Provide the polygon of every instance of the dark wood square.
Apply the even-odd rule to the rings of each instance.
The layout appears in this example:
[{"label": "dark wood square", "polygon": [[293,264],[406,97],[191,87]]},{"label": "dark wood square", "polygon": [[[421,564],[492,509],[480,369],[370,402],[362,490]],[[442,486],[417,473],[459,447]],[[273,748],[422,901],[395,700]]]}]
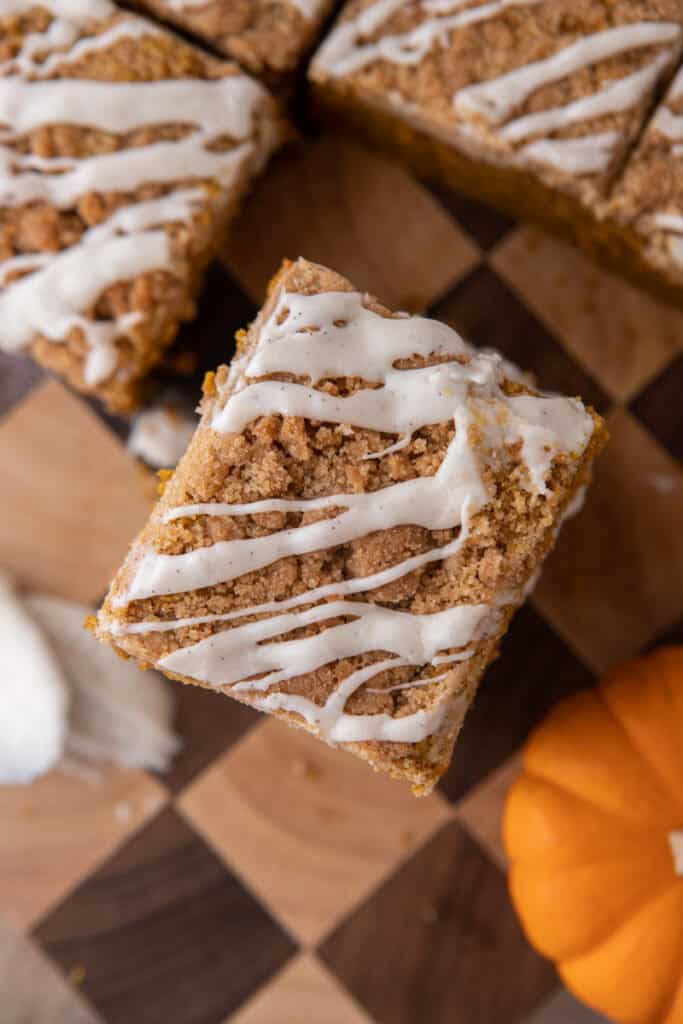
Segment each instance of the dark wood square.
[{"label": "dark wood square", "polygon": [[[208,270],[197,306],[196,318],[182,327],[164,364],[155,374],[155,381],[162,386],[182,386],[183,391],[194,404],[200,399],[202,382],[206,372],[215,370],[219,365],[230,362],[235,348],[234,336],[237,331],[246,327],[256,314],[258,308],[246,295],[219,261],[215,261]],[[177,360],[183,369],[189,365],[191,369],[180,376],[174,370],[174,364]]]},{"label": "dark wood square", "polygon": [[185,685],[175,685],[176,708],[175,729],[182,740],[183,746],[168,775],[164,776],[164,783],[173,792],[178,792],[234,743],[256,722],[263,719],[259,712],[219,693],[195,686]]},{"label": "dark wood square", "polygon": [[577,395],[600,411],[604,411],[610,402],[600,385],[580,367],[546,328],[488,265],[478,268],[466,278],[432,311],[433,315],[451,325],[470,341],[478,345],[495,348],[523,369],[534,374],[540,387],[571,395]]},{"label": "dark wood square", "polygon": [[443,187],[434,185],[431,190],[435,193],[446,208],[484,251],[490,250],[508,234],[515,225],[515,221],[491,207],[467,198]]},{"label": "dark wood square", "polygon": [[0,350],[0,417],[6,413],[18,402],[26,396],[33,387],[44,375],[44,371],[28,357],[10,355]]},{"label": "dark wood square", "polygon": [[674,455],[683,462],[683,356],[681,356],[641,393],[631,406],[631,410],[668,449]]},{"label": "dark wood square", "polygon": [[296,948],[262,908],[171,807],[157,817],[105,863],[35,929],[35,937],[66,974],[83,976],[82,989],[109,1024],[163,1024],[182,1020],[183,1024],[219,1024],[287,960]]},{"label": "dark wood square", "polygon": [[441,791],[454,803],[496,768],[522,744],[531,729],[557,700],[592,683],[593,675],[534,610],[527,604],[517,613],[510,629],[503,641],[500,656],[488,670],[484,677],[473,706],[468,713],[450,767],[440,784]]},{"label": "dark wood square", "polygon": [[654,642],[650,645],[649,649],[653,649],[661,646],[672,645],[683,645],[683,617],[679,621],[659,635]]},{"label": "dark wood square", "polygon": [[451,823],[390,878],[361,908],[345,921],[319,949],[323,959],[380,1024],[412,1024],[423,1021],[436,1024],[512,1024],[523,1019],[557,984],[553,968],[532,951],[525,939],[510,904],[503,875],[457,823]]}]

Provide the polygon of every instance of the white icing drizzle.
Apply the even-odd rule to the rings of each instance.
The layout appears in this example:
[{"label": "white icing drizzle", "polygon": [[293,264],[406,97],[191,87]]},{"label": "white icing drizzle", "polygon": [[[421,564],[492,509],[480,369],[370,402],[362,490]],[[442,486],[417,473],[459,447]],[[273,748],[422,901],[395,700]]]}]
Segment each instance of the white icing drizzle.
[{"label": "white icing drizzle", "polygon": [[[234,684],[237,692],[265,691],[273,686],[307,672],[313,672],[331,661],[366,653],[371,650],[388,651],[396,655],[348,674],[321,706],[303,697],[279,692],[254,702],[264,710],[290,710],[302,715],[310,725],[316,725],[318,734],[331,742],[348,742],[365,739],[400,739],[413,743],[427,735],[424,730],[438,724],[446,710],[444,706],[394,719],[387,715],[351,715],[344,712],[347,701],[358,688],[387,669],[420,666],[435,660],[437,651],[447,646],[463,646],[474,641],[490,613],[489,606],[460,606],[430,615],[414,615],[370,604],[342,601],[323,605],[292,615],[286,614],[219,633],[187,648],[181,648],[160,660],[159,667],[218,685]],[[351,622],[329,627],[314,636],[259,645],[262,641],[315,622],[321,622],[341,615],[354,617]],[[448,676],[442,675],[429,680],[431,684],[443,681]],[[265,672],[259,679],[243,677]]]},{"label": "white icing drizzle", "polygon": [[286,0],[289,4],[297,9],[303,16],[306,20],[311,21],[320,16],[327,9],[328,5],[327,0]]},{"label": "white icing drizzle", "polygon": [[608,167],[615,147],[619,141],[621,135],[615,131],[608,131],[577,138],[559,139],[541,139],[524,146],[517,155],[521,162],[536,162],[553,167],[565,173],[578,174],[594,174],[602,172]]},{"label": "white icing drizzle", "polygon": [[[123,37],[138,38],[161,30],[130,16],[99,34],[78,39],[80,32],[97,28],[97,20],[111,16],[117,10],[106,0],[42,0],[55,17],[44,34],[29,35],[19,56],[9,63],[12,73],[0,78],[0,127],[0,163],[0,204],[11,207],[39,201],[59,209],[69,209],[90,192],[132,193],[146,184],[172,186],[178,182],[211,180],[227,191],[217,201],[204,186],[178,188],[159,199],[120,207],[106,222],[85,232],[78,244],[56,253],[22,254],[0,262],[0,282],[7,285],[0,297],[0,347],[12,352],[28,345],[38,335],[59,344],[76,328],[82,332],[90,347],[83,370],[87,384],[97,384],[111,375],[117,367],[116,340],[143,319],[138,312],[107,321],[96,320],[90,312],[106,288],[150,271],[184,271],[174,261],[166,228],[175,223],[189,224],[200,208],[224,199],[246,165],[259,163],[272,140],[255,138],[256,114],[266,101],[266,93],[257,82],[239,74],[214,80],[191,79],[117,83],[75,79],[35,80],[90,52],[104,50]],[[19,153],[11,145],[28,132],[53,124],[67,124],[124,134],[139,128],[166,124],[177,120],[187,128],[183,138],[79,158],[43,158]],[[20,13],[34,5],[14,0],[1,0],[0,13]],[[214,152],[208,147],[216,138],[234,139],[233,148]],[[34,56],[56,45],[61,48],[36,66]],[[9,276],[17,272],[24,275],[8,284]]]},{"label": "white icing drizzle", "polygon": [[673,42],[681,37],[681,26],[671,23],[642,22],[634,24],[613,27],[579,39],[550,57],[516,69],[497,78],[465,87],[455,94],[455,108],[469,115],[479,115],[492,124],[500,124],[534,92],[543,86],[558,81],[579,70],[633,49]]},{"label": "white icing drizzle", "polygon": [[[470,516],[490,500],[480,472],[489,452],[501,455],[504,444],[515,445],[528,472],[528,487],[543,495],[552,459],[560,452],[583,452],[594,425],[579,401],[545,396],[508,396],[502,388],[505,375],[498,355],[473,351],[447,326],[418,317],[384,317],[367,308],[360,293],[338,292],[309,295],[282,291],[259,331],[257,347],[233,369],[229,399],[205,418],[204,427],[237,432],[256,416],[278,412],[398,433],[452,419],[456,430],[436,475],[399,482],[373,493],[347,493],[312,499],[275,498],[246,503],[199,503],[172,508],[163,513],[162,522],[203,515],[238,517],[276,511],[338,510],[336,516],[255,538],[225,541],[177,555],[163,555],[151,550],[134,551],[128,590],[113,602],[116,607],[155,595],[187,592],[229,581],[293,555],[325,550],[401,524],[421,525],[430,530],[460,529],[454,540],[367,577],[326,584],[279,602],[273,601],[224,613],[170,621],[121,624],[100,621],[115,635],[164,631],[270,613],[270,617],[228,628],[164,656],[157,665],[164,670],[216,686],[231,686],[264,710],[293,712],[331,743],[371,739],[416,742],[438,729],[445,717],[465,713],[452,694],[432,707],[401,716],[348,714],[344,709],[351,694],[388,668],[454,664],[471,656],[478,641],[498,630],[499,607],[459,605],[438,613],[420,615],[345,598],[385,585],[423,565],[455,555],[467,540]],[[331,662],[374,652],[392,655],[347,675],[321,706],[300,695],[264,692]],[[381,386],[362,388],[346,398],[334,398],[303,384],[259,379],[277,371],[305,375],[315,384],[326,377],[353,376]],[[313,623],[324,625],[339,616],[352,619],[301,639],[274,639]],[[398,359],[438,355],[451,360],[428,368],[396,369]],[[416,678],[413,685],[432,686],[450,678],[448,673],[430,678]],[[476,424],[479,440],[474,444],[472,430]]]},{"label": "white icing drizzle", "polygon": [[[129,21],[127,19],[114,25],[97,35],[81,39],[71,45],[81,29],[80,25],[76,23],[69,25],[65,35],[63,28],[64,22],[53,21],[44,33],[33,33],[26,38],[18,54],[12,59],[0,63],[0,73],[17,72],[36,78],[46,78],[58,71],[64,65],[75,62],[90,54],[106,49],[122,38],[140,38],[144,36],[162,35],[161,31],[152,24],[141,20]],[[58,49],[66,44],[70,48],[65,52],[55,52],[42,61],[35,60],[34,55],[53,48]]]},{"label": "white icing drizzle", "polygon": [[[222,621],[229,621],[249,615],[275,613],[329,598],[357,594],[384,586],[425,565],[452,557],[458,553],[468,535],[467,509],[465,508],[463,525],[457,538],[448,544],[411,557],[396,565],[366,577],[358,577],[317,587],[289,599],[267,602],[226,613],[184,618],[176,620],[150,621],[124,624],[114,621],[107,626],[114,635],[169,631],[197,625]],[[114,606],[121,606],[128,603],[128,597],[114,602]]]},{"label": "white icing drizzle", "polygon": [[[0,0],[0,17],[26,14],[38,7],[46,9],[55,17],[83,27],[95,20],[104,20],[116,13],[117,7],[109,0]],[[62,26],[62,31],[67,31],[69,26],[66,24]]]},{"label": "white icing drizzle", "polygon": [[363,370],[363,378],[369,382],[384,382],[394,363],[408,351],[413,355],[426,356],[433,354],[471,356],[474,352],[446,324],[424,318],[401,315],[392,318],[390,331],[384,331],[382,347],[375,344],[379,317],[364,305],[356,292],[328,292],[315,297],[314,303],[308,296],[284,293],[279,297],[275,310],[263,328],[258,347],[248,362],[249,376],[256,377],[277,371],[286,363],[290,373],[310,376],[314,385],[326,377],[342,377],[348,374],[350,365]]},{"label": "white icing drizzle", "polygon": [[547,493],[546,480],[553,458],[561,451],[583,451],[592,433],[592,419],[590,425],[586,422],[583,404],[575,400],[558,397],[539,398],[533,395],[518,395],[505,398],[505,405],[512,418],[505,421],[505,443],[514,445],[519,438],[522,442],[522,458],[526,465],[532,484],[532,489],[541,494]]},{"label": "white icing drizzle", "polygon": [[[299,10],[306,20],[312,20],[320,14],[324,10],[327,5],[326,0],[285,0],[285,2]],[[209,6],[210,0],[165,0],[166,6],[172,10],[180,13],[193,8],[205,8]]]},{"label": "white icing drizzle", "polygon": [[254,114],[265,93],[257,82],[243,75],[233,75],[213,80],[191,79],[170,79],[146,82],[122,82],[118,83],[73,79],[31,82],[16,76],[0,80],[0,121],[11,125],[13,135],[17,136],[48,124],[67,123],[85,127],[93,126],[108,132],[127,133],[139,128],[177,122],[188,125],[196,132],[202,145],[210,138],[227,135],[240,141],[247,138],[253,129]]},{"label": "white icing drizzle", "polygon": [[323,43],[315,58],[315,66],[329,74],[340,77],[356,72],[374,61],[382,60],[397,64],[418,65],[436,43],[444,48],[448,43],[448,34],[458,28],[494,17],[509,7],[534,5],[542,0],[496,0],[452,14],[447,13],[464,6],[467,0],[434,0],[420,5],[425,12],[445,16],[429,17],[415,28],[405,33],[385,36],[373,43],[358,43],[360,38],[374,33],[387,20],[405,5],[405,0],[379,0],[374,4],[362,10],[355,18],[338,23]]},{"label": "white icing drizzle", "polygon": [[[682,32],[679,24],[653,21],[612,27],[573,41],[552,56],[512,70],[495,78],[463,87],[453,97],[454,111],[465,123],[459,126],[462,132],[476,138],[475,123],[484,121],[492,138],[511,145],[536,135],[545,136],[585,121],[630,110],[643,100],[675,55],[675,48],[681,44]],[[374,42],[358,42],[365,36],[376,33],[387,20],[403,7],[403,0],[379,0],[353,18],[338,24],[320,50],[313,67],[336,77],[353,74],[374,61],[381,60],[400,65],[418,65],[434,46],[448,47],[449,33],[472,23],[493,17],[525,0],[496,0],[462,10],[468,0],[421,0],[418,10],[425,16],[418,26],[402,34],[386,34]],[[522,116],[505,123],[531,95],[544,86],[563,79],[584,68],[633,49],[669,44],[642,68],[602,87],[595,93],[559,107]],[[557,140],[541,138],[518,149],[515,156],[518,163],[540,163],[570,175],[604,173],[622,136],[618,132],[597,131],[578,139]],[[396,105],[408,108],[400,93],[394,91],[390,98]]]},{"label": "white icing drizzle", "polygon": [[667,245],[670,253],[675,262],[683,265],[683,215],[660,211],[645,219],[645,224],[650,225],[667,233]]},{"label": "white icing drizzle", "polygon": [[[30,202],[43,201],[61,209],[69,208],[83,195],[95,190],[103,192],[131,191],[150,181],[161,186],[171,184],[183,178],[212,178],[226,185],[230,184],[249,150],[249,143],[237,146],[227,152],[213,152],[197,146],[197,139],[192,134],[183,140],[159,142],[129,150],[121,150],[71,161],[61,159],[37,161],[35,157],[23,158],[0,144],[0,201],[8,205],[22,205]],[[12,174],[12,165],[20,172],[27,168],[39,166],[41,170],[56,170],[60,172],[45,175],[31,171]],[[10,183],[10,189],[6,194],[2,188],[7,179]],[[197,191],[201,199],[206,193]]]},{"label": "white icing drizzle", "polygon": [[653,86],[670,58],[669,52],[665,51],[657,56],[651,63],[631,74],[606,84],[594,94],[586,96],[562,106],[520,117],[507,123],[499,133],[502,139],[515,142],[536,134],[553,132],[589,119],[627,110],[636,104],[647,90]]},{"label": "white icing drizzle", "polygon": [[[365,742],[369,741],[417,743],[438,731],[442,725],[446,714],[446,708],[444,703],[399,717],[393,717],[386,713],[364,714],[350,714],[339,711],[329,724],[325,724],[332,704],[330,697],[323,707],[300,695],[292,695],[276,692],[252,701],[255,707],[267,712],[282,710],[298,714],[331,744],[345,742]],[[462,722],[467,708],[467,699],[463,696],[449,699],[448,710],[452,721]],[[348,678],[357,686],[362,685],[365,679],[359,672]]]},{"label": "white icing drizzle", "polygon": [[683,141],[683,115],[676,115],[664,105],[658,111],[652,121],[652,127],[667,138],[673,141]]},{"label": "white icing drizzle", "polygon": [[669,102],[673,102],[683,95],[683,70],[679,70],[669,88],[668,97],[667,96]]},{"label": "white icing drizzle", "polygon": [[[560,107],[523,116],[503,125],[505,120],[540,87],[562,79],[581,69],[628,50],[681,41],[681,27],[675,24],[642,22],[637,24],[613,27],[579,40],[550,57],[511,71],[492,80],[468,86],[456,93],[454,101],[456,111],[467,117],[482,118],[491,125],[501,125],[496,134],[502,141],[515,142],[541,132],[550,133],[590,119],[628,110],[636,106],[655,84],[673,56],[673,47],[668,47],[639,70],[604,86],[597,92]],[[540,138],[522,147],[515,156],[520,163],[542,163],[568,175],[590,175],[605,172],[622,135],[616,131],[601,131],[577,138],[561,139]]]},{"label": "white icing drizzle", "polygon": [[657,227],[683,235],[683,214],[666,212],[661,211],[654,214],[653,218],[653,222]]},{"label": "white icing drizzle", "polygon": [[[462,647],[470,643],[491,609],[486,605],[459,606],[429,615],[415,615],[369,603],[350,601],[336,601],[315,606],[307,610],[273,616],[217,633],[189,647],[181,648],[161,659],[160,666],[180,674],[191,675],[217,686],[234,684],[238,692],[252,690],[261,691],[302,674],[314,671],[328,662],[376,651],[386,651],[398,656],[390,665],[421,665],[431,662],[439,650],[449,647]],[[293,640],[262,642],[314,623],[321,623],[340,616],[353,617],[351,622],[329,627],[315,635]]]},{"label": "white icing drizzle", "polygon": [[[42,62],[34,60],[35,55],[53,50],[59,51],[85,44],[85,39],[80,44],[76,42],[80,33],[109,19],[117,13],[117,8],[108,0],[38,0],[0,0],[0,18],[26,14],[40,6],[52,13],[53,19],[44,31],[30,33],[23,40],[18,54],[11,60],[0,62],[0,75],[12,70],[32,74],[49,73],[62,63],[66,54],[55,53]],[[101,48],[101,38],[110,35],[107,31],[92,40],[92,48]],[[149,33],[155,31],[154,26],[149,25]]]},{"label": "white icing drizzle", "polygon": [[[417,688],[429,685],[442,681],[447,678],[447,673],[442,676],[431,676],[421,680],[413,680],[407,683],[401,683],[386,687],[366,687],[366,692],[381,695],[404,690]],[[467,660],[472,655],[465,653],[459,656],[459,660]]]},{"label": "white icing drizzle", "polygon": [[34,270],[47,265],[54,257],[54,253],[45,253],[37,254],[24,254],[7,259],[0,266],[0,285],[4,285],[11,274],[17,273],[21,273],[25,270]]},{"label": "white icing drizzle", "polygon": [[[174,556],[149,553],[142,556],[127,596],[130,601],[155,594],[170,594],[218,584],[267,566],[282,558],[336,547],[375,531],[411,522],[432,530],[459,526],[461,509],[466,498],[481,507],[488,499],[468,444],[469,421],[465,411],[459,408],[456,413],[456,436],[436,476],[404,481],[374,494],[353,495],[360,501],[349,502],[347,509],[335,517],[257,538],[217,542],[209,547]],[[336,497],[329,501],[329,505],[340,505]]]}]

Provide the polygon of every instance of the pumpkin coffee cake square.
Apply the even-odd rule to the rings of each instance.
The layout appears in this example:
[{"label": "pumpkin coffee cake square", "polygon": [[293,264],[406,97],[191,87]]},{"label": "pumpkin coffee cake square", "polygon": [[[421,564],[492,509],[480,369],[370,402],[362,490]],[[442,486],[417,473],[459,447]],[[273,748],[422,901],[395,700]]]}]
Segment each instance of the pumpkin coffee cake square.
[{"label": "pumpkin coffee cake square", "polygon": [[661,84],[674,72],[683,48],[683,11],[679,0],[414,0],[347,0],[340,16],[316,54],[309,75],[324,107],[380,142],[400,151],[424,173],[518,215],[526,215],[579,236],[584,229],[593,229],[600,204],[638,136]]},{"label": "pumpkin coffee cake square", "polygon": [[541,394],[497,354],[472,348],[444,323],[388,310],[333,271],[302,260],[283,266],[256,321],[239,338],[234,363],[206,377],[202,419],[187,451],[114,582],[94,626],[100,639],[175,679],[219,690],[362,757],[373,767],[409,781],[417,793],[428,793],[446,768],[466,710],[516,607],[522,602],[565,517],[579,504],[593,458],[606,439],[603,422],[578,399]]},{"label": "pumpkin coffee cake square", "polygon": [[211,59],[153,23],[124,13],[107,0],[4,0],[0,5],[0,347],[10,352],[27,349],[38,362],[63,374],[76,387],[99,397],[115,410],[126,410],[136,403],[140,383],[171,341],[182,321],[190,318],[203,273],[252,177],[260,170],[283,132],[275,104],[264,88],[234,65]]}]

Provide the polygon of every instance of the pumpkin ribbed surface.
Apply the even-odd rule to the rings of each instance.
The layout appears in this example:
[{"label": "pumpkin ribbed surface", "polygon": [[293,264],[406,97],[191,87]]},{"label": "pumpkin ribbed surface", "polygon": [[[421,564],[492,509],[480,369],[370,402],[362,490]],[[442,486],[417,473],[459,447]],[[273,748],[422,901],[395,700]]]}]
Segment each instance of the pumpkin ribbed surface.
[{"label": "pumpkin ribbed surface", "polygon": [[509,794],[504,823],[504,839],[511,863],[510,884],[512,898],[529,939],[536,948],[555,961],[566,984],[587,1003],[622,1024],[683,1024],[683,647],[668,647],[626,664],[609,674],[594,691],[580,693],[558,705],[530,738],[525,749],[522,773]]}]

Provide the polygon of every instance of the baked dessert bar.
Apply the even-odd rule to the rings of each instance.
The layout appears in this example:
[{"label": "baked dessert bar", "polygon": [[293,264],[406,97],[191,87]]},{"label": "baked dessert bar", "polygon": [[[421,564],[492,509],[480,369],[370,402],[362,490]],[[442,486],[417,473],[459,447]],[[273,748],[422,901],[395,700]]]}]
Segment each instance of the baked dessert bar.
[{"label": "baked dessert bar", "polygon": [[577,504],[605,435],[602,420],[577,399],[543,395],[526,385],[516,370],[495,353],[475,351],[442,322],[390,311],[331,270],[301,260],[284,266],[272,283],[266,304],[248,331],[240,334],[233,364],[207,376],[200,427],[113,583],[94,627],[100,640],[182,682],[213,688],[279,717],[361,757],[375,768],[409,781],[417,793],[428,793],[448,765],[453,745],[481,675],[554,539],[563,517]]},{"label": "baked dessert bar", "polygon": [[332,10],[334,0],[136,0],[138,6],[191,32],[218,51],[240,62],[242,66],[274,87],[280,87],[291,79],[315,44],[325,20]]},{"label": "baked dessert bar", "polygon": [[676,0],[368,0],[350,0],[313,60],[310,75],[321,103],[375,139],[403,153],[424,173],[517,215],[524,215],[578,235],[593,223],[596,203],[601,202],[640,130],[660,84],[675,70],[683,44],[683,10]]},{"label": "baked dessert bar", "polygon": [[250,179],[262,166],[283,132],[275,103],[261,85],[232,65],[209,58],[153,23],[121,12],[107,0],[0,0],[0,347],[9,351],[28,349],[39,362],[65,375],[78,388],[101,397],[113,410],[126,410],[135,403],[140,381],[172,340],[181,321],[192,317],[194,296],[223,231]]},{"label": "baked dessert bar", "polygon": [[613,247],[618,254],[623,268],[629,270],[635,278],[659,288],[668,287],[671,298],[680,300],[683,283],[683,71],[679,71],[668,93],[651,120],[638,147],[627,164],[624,174],[615,184],[606,212],[606,219],[617,226],[617,237]]}]

